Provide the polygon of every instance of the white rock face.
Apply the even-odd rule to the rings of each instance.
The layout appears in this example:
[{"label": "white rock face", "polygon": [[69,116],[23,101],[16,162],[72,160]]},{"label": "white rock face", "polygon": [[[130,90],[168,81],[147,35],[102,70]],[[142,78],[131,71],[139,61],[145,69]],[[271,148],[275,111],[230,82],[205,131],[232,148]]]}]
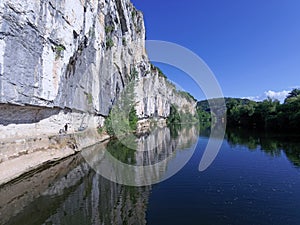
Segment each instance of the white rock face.
[{"label": "white rock face", "polygon": [[189,112],[194,115],[195,111],[196,102],[192,99],[187,97],[183,97],[176,89],[171,83],[164,78],[158,75],[158,72],[152,71],[151,76],[147,77],[143,77],[139,79],[136,83],[135,93],[136,97],[136,106],[137,114],[139,118],[146,118],[157,117],[166,118],[169,116],[171,104],[175,104],[181,111]]},{"label": "white rock face", "polygon": [[[135,89],[138,115],[141,119],[153,116],[167,117],[169,114],[170,104],[176,104],[182,109],[194,112],[195,102],[182,97],[175,92],[173,87],[164,79],[158,76],[157,71],[152,70],[145,51],[145,30],[142,13],[136,10],[129,0],[74,0],[70,1],[62,0],[2,0],[0,4],[0,104],[7,104],[20,105],[20,107],[35,106],[57,110],[69,110],[71,122],[66,115],[59,120],[63,121],[56,126],[51,124],[56,117],[43,118],[40,123],[44,123],[46,130],[53,126],[52,132],[57,132],[57,128],[67,122],[77,127],[79,122],[73,122],[79,113],[106,117],[119,94],[135,76],[139,81]],[[21,122],[24,129],[22,121],[23,114],[19,113],[14,115],[21,118],[20,123],[16,123],[14,118],[6,118],[8,124],[4,125],[3,119],[0,114],[0,133],[17,128]],[[95,119],[96,123],[102,123],[102,119]],[[1,113],[9,116],[9,111]],[[31,124],[37,124],[34,120]]]}]

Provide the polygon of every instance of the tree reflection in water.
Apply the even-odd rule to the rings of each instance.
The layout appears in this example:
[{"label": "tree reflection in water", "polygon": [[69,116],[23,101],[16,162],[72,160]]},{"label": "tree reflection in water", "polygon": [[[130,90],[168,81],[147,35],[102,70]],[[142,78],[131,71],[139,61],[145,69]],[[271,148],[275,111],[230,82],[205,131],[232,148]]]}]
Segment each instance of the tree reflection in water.
[{"label": "tree reflection in water", "polygon": [[269,155],[273,157],[277,157],[284,153],[293,165],[300,168],[300,141],[299,136],[292,134],[267,133],[263,133],[241,129],[228,129],[226,134],[226,138],[232,147],[241,146],[245,146],[251,150],[255,151],[259,149]]}]

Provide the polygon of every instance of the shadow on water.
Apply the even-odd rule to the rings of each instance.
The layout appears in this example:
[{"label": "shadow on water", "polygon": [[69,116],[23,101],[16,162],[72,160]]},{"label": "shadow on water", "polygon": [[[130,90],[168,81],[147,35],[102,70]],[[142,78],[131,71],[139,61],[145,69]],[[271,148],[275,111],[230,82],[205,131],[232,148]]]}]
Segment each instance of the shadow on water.
[{"label": "shadow on water", "polygon": [[[84,225],[93,224],[146,224],[146,214],[149,196],[152,186],[134,187],[122,185],[112,182],[104,178],[95,172],[80,154],[71,157],[66,159],[42,171],[37,172],[18,180],[18,182],[5,185],[0,188],[0,224],[22,225],[57,224]],[[155,133],[142,135],[134,140],[137,147],[140,151],[135,151],[128,148],[116,140],[100,144],[106,146],[105,150],[111,153],[115,158],[126,163],[137,165],[146,165],[156,163],[183,150],[190,147],[197,142],[197,131],[193,128],[183,128],[176,131],[176,135],[171,135],[170,128],[162,128]],[[94,163],[101,163],[101,151],[97,151],[100,145],[96,145],[84,150],[94,159]],[[168,167],[168,162],[160,171],[161,176],[165,173]]]}]

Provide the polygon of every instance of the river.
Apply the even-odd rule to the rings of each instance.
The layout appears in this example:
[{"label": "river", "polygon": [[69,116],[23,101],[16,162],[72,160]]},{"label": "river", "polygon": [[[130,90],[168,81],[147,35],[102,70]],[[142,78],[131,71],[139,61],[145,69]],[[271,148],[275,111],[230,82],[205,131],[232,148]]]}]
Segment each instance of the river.
[{"label": "river", "polygon": [[[203,224],[214,225],[234,224],[241,225],[260,224],[264,225],[277,224],[300,225],[300,138],[294,135],[264,134],[239,130],[231,130],[227,132],[219,153],[211,165],[204,172],[199,172],[198,167],[208,141],[208,135],[203,132],[199,135],[198,130],[194,127],[186,127],[176,130],[165,128],[160,129],[156,132],[141,136],[134,141],[137,148],[142,151],[133,151],[117,140],[103,143],[84,150],[82,153],[32,172],[9,184],[0,187],[0,224],[26,225],[55,224],[78,225],[101,224],[149,224],[158,225],[195,224],[199,225]],[[104,156],[106,152],[124,163],[135,165],[157,165],[150,174],[146,173],[133,172],[128,178],[140,182],[149,182],[149,179],[159,183],[139,187],[127,186],[110,181],[97,173],[103,169],[100,164],[105,164]],[[176,174],[161,182],[157,182],[173,173],[174,166],[179,164],[183,167]],[[123,176],[122,167],[118,169],[113,169],[115,177]]]}]

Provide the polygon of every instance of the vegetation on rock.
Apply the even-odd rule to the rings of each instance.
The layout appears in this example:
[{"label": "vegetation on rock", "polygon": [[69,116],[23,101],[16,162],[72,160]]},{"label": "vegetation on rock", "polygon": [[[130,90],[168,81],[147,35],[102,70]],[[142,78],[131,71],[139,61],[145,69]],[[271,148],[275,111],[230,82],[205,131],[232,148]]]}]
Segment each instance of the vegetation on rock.
[{"label": "vegetation on rock", "polygon": [[127,86],[123,91],[119,97],[118,101],[117,102],[111,110],[109,114],[104,123],[104,128],[107,133],[111,136],[119,136],[125,134],[134,132],[137,128],[138,117],[137,117],[135,108],[134,95],[135,97],[134,88],[135,82],[130,82]]},{"label": "vegetation on rock", "polygon": [[106,49],[109,49],[113,47],[114,46],[114,42],[113,42],[112,38],[108,38],[106,42]]}]

